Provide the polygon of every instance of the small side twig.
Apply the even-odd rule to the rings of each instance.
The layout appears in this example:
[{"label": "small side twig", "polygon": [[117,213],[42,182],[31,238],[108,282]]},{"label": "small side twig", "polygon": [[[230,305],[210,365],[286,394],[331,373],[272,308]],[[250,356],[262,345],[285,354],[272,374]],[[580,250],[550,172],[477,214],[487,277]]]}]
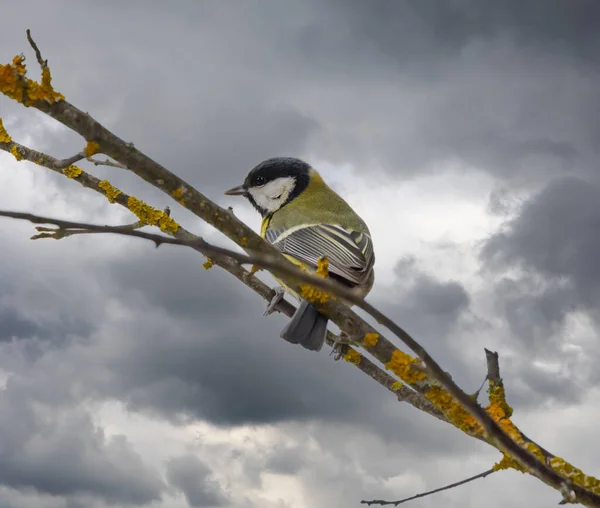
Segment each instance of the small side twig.
[{"label": "small side twig", "polygon": [[481,478],[484,478],[496,471],[493,468],[486,471],[452,484],[426,492],[415,495],[410,497],[395,501],[375,500],[367,501],[362,499],[361,504],[369,505],[391,506],[389,505],[397,506],[406,502],[431,495],[437,493],[457,487]]},{"label": "small side twig", "polygon": [[34,224],[50,224],[56,226],[53,228],[39,226],[35,229],[41,233],[30,238],[35,239],[42,239],[46,238],[61,239],[70,236],[80,234],[109,233],[114,233],[141,238],[154,242],[157,248],[162,244],[189,245],[190,242],[166,236],[138,231],[136,230],[145,224],[138,222],[131,224],[117,226],[97,225],[68,221],[19,212],[0,211],[0,216],[18,219],[26,220]]},{"label": "small side twig", "polygon": [[117,162],[111,161],[107,158],[107,159],[103,161],[91,158],[92,157],[87,157],[86,160],[92,163],[96,166],[107,166],[114,167],[122,169],[129,169],[124,165],[122,164]]},{"label": "small side twig", "polygon": [[41,52],[32,37],[30,29],[26,29],[26,33],[27,39],[29,43],[34,51],[38,62],[42,70],[42,71],[46,69],[48,65],[48,60],[44,60],[42,57]]},{"label": "small side twig", "polygon": [[56,161],[55,165],[56,169],[61,170],[67,168],[67,167],[76,163],[85,158],[85,153],[86,152],[82,151],[68,158]]}]

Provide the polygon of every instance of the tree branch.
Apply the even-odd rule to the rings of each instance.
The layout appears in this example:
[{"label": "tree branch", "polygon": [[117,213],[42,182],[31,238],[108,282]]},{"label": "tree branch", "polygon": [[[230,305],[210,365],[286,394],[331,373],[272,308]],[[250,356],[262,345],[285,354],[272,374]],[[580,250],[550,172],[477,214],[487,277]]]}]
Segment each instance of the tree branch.
[{"label": "tree branch", "polygon": [[362,499],[361,504],[365,504],[369,506],[373,505],[388,506],[392,505],[396,506],[415,499],[422,498],[437,493],[457,487],[481,478],[485,478],[497,470],[490,469],[484,472],[451,484],[446,486],[396,501],[374,500],[367,501]]}]

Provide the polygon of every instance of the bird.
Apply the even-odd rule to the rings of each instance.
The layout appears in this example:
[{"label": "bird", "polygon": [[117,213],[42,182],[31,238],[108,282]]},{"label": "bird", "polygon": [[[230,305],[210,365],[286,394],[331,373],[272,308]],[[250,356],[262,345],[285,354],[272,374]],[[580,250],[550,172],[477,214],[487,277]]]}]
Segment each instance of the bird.
[{"label": "bird", "polygon": [[[226,191],[224,195],[245,197],[262,217],[260,235],[295,265],[313,272],[318,268],[319,260],[326,257],[328,263],[328,276],[352,290],[360,297],[367,296],[374,283],[374,269],[375,257],[371,234],[366,224],[347,202],[332,189],[312,166],[303,160],[292,157],[273,157],[263,161],[250,170],[242,184]],[[281,334],[282,339],[312,351],[320,351],[326,339],[328,318],[281,281],[276,279],[282,287],[278,289],[264,315],[268,315],[287,291],[301,303]]]}]

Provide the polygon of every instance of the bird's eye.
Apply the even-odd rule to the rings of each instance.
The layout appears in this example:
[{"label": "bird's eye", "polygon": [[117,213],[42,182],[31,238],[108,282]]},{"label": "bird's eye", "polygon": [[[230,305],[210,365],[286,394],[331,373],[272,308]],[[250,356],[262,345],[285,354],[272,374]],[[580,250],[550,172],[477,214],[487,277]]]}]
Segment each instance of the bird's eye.
[{"label": "bird's eye", "polygon": [[265,177],[263,176],[258,176],[255,181],[255,186],[260,187],[264,186],[265,184]]}]

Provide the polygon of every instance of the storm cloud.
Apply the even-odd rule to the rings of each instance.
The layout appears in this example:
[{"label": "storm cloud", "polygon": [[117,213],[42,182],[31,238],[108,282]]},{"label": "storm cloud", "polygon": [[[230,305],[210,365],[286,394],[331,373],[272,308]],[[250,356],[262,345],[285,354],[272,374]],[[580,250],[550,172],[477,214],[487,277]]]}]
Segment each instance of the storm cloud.
[{"label": "storm cloud", "polygon": [[[507,0],[493,5],[472,0],[368,1],[243,2],[75,1],[7,0],[4,6],[0,43],[2,63],[25,50],[31,75],[38,73],[24,34],[29,27],[53,70],[53,83],[71,102],[253,225],[260,220],[248,205],[221,195],[263,159],[281,154],[306,158],[367,219],[376,239],[376,285],[368,299],[420,340],[466,390],[473,393],[485,376],[483,347],[499,351],[508,394],[524,431],[594,472],[585,445],[598,398],[599,243],[600,41],[600,4],[594,0]],[[2,220],[0,258],[0,363],[3,385],[0,401],[0,505],[57,507],[126,505],[167,507],[216,506],[251,508],[345,506],[365,498],[398,498],[462,479],[455,471],[477,474],[499,459],[493,451],[399,402],[351,366],[322,354],[309,354],[277,338],[287,319],[279,315],[262,318],[265,303],[217,268],[206,271],[196,253],[167,246],[156,249],[139,240],[106,236],[30,242],[30,225]],[[102,223],[127,223],[131,215],[71,181],[0,153],[0,207]],[[81,150],[83,141],[54,122],[1,96],[0,116],[14,139],[62,158]],[[507,474],[438,497],[446,506],[505,506],[520,501],[537,508],[557,500],[546,486]],[[170,204],[176,219],[221,245],[226,240],[132,175],[117,169],[86,165],[90,171],[158,207]]]}]

